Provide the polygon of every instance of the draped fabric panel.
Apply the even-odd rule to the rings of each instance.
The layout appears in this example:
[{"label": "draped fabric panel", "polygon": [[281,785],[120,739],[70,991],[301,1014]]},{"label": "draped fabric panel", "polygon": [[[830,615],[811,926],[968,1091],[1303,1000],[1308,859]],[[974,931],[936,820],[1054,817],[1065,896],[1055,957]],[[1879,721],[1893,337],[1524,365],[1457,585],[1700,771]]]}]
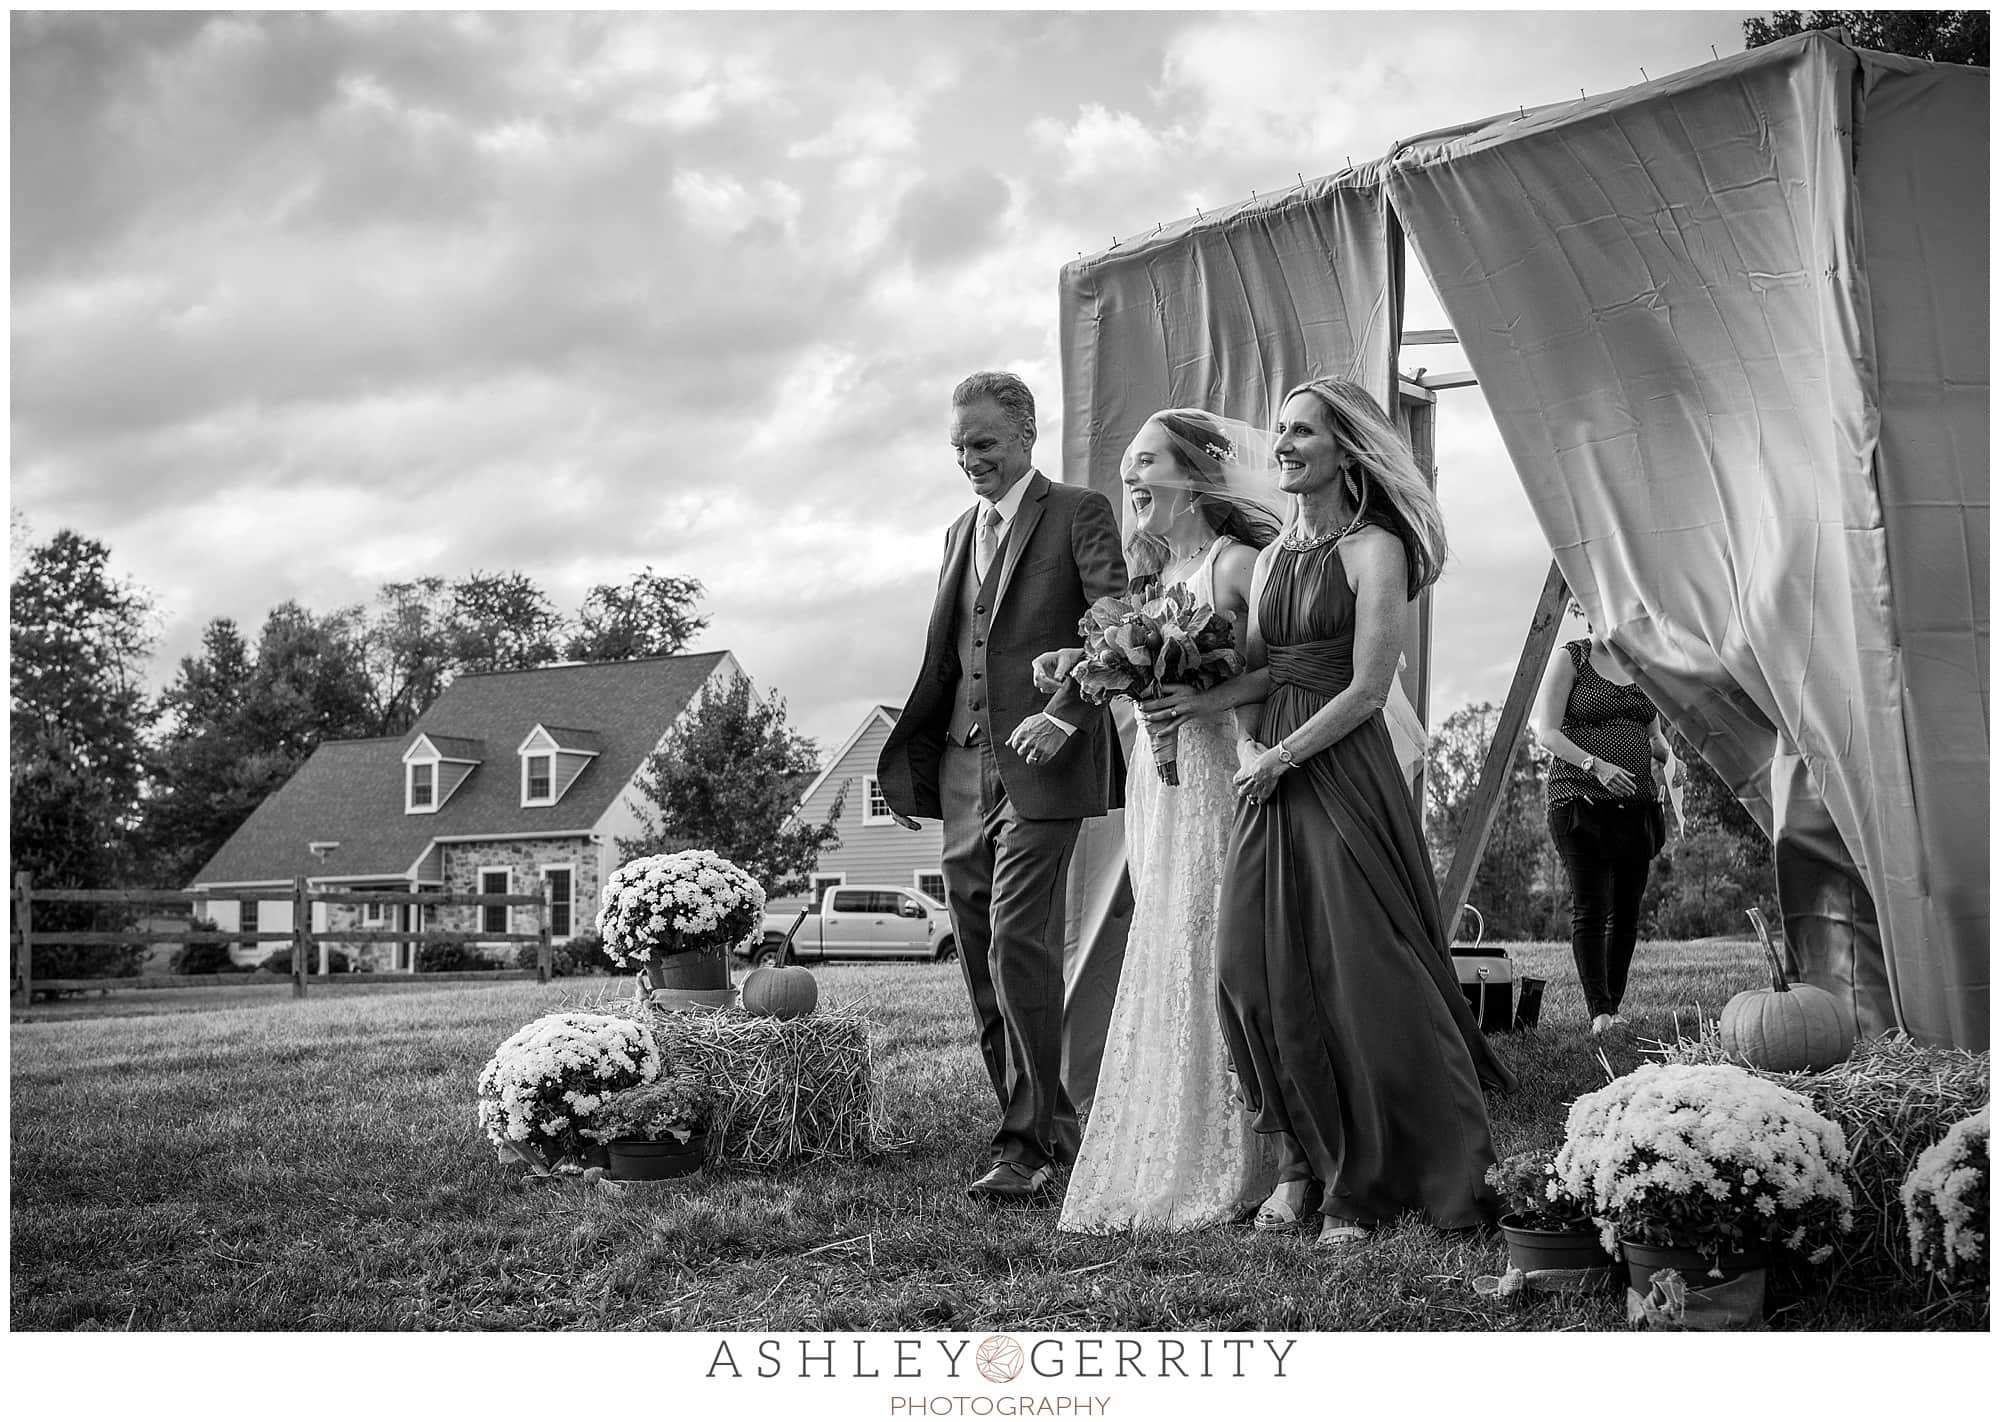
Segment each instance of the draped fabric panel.
[{"label": "draped fabric panel", "polygon": [[1147,417],[1163,407],[1197,406],[1262,426],[1274,421],[1284,390],[1306,379],[1328,376],[1358,380],[1393,412],[1393,365],[1400,334],[1400,243],[1393,257],[1379,163],[1164,227],[1159,232],[1065,266],[1060,277],[1060,340],[1063,364],[1065,481],[1098,488],[1117,501],[1119,456]]},{"label": "draped fabric panel", "polygon": [[1775,837],[1789,944],[1809,979],[1843,995],[1866,1031],[1901,1025],[1925,1040],[1984,1047],[1987,1033],[1986,696],[1986,71],[1883,60],[1811,33],[1623,92],[1499,119],[1405,145],[1388,163],[1389,196],[1452,321],[1563,573],[1625,666]]},{"label": "draped fabric panel", "polygon": [[[1894,955],[1906,1009],[1925,1022],[1944,1014],[1955,1040],[1984,1046],[1989,1006],[1990,726],[1990,180],[1988,72],[1859,50],[1861,88],[1856,103],[1857,190],[1880,425],[1877,470],[1890,598],[1887,677],[1899,690],[1915,801],[1917,882],[1926,948]],[[1977,945],[1977,952],[1950,952],[1953,945]]]},{"label": "draped fabric panel", "polygon": [[[1363,383],[1394,413],[1394,362],[1400,336],[1401,256],[1376,164],[1183,221],[1063,268],[1059,316],[1064,398],[1063,475],[1066,482],[1088,484],[1122,505],[1117,469],[1124,449],[1147,417],[1164,407],[1195,406],[1268,427],[1287,388],[1307,379],[1330,375]],[[1132,897],[1125,869],[1121,818],[1086,821],[1069,877],[1064,1083],[1081,1108],[1094,1095],[1098,1061],[1122,965]],[[1131,755],[1136,725],[1121,716],[1121,732]]]}]

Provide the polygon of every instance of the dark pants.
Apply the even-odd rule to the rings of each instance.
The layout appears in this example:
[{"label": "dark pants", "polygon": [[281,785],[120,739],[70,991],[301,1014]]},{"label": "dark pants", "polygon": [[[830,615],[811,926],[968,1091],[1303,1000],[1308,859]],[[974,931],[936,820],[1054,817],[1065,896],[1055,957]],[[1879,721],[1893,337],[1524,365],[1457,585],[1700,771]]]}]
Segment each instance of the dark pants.
[{"label": "dark pants", "polygon": [[962,967],[978,1021],[979,1044],[1002,1114],[993,1142],[994,1158],[1032,1167],[1073,1161],[1080,1136],[1076,1114],[1061,1082],[1067,870],[1082,821],[1022,819],[1008,802],[990,747],[947,745],[940,784],[944,821],[943,873]]},{"label": "dark pants", "polygon": [[1640,906],[1659,839],[1659,807],[1650,801],[1605,802],[1574,800],[1549,807],[1550,834],[1566,869],[1572,892],[1572,949],[1589,1016],[1612,1014],[1620,1007],[1636,942]]}]

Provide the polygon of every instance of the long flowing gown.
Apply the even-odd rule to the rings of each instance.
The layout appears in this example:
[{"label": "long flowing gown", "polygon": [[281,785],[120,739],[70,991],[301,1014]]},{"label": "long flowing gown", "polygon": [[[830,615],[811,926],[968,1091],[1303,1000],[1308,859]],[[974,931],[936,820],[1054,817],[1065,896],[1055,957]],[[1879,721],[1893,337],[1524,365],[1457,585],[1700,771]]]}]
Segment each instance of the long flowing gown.
[{"label": "long flowing gown", "polygon": [[[1496,1201],[1482,1174],[1494,1158],[1481,1081],[1511,1090],[1514,1078],[1490,1052],[1455,981],[1420,823],[1379,713],[1342,739],[1284,774],[1265,804],[1239,804],[1225,874],[1218,948],[1222,1026],[1258,1131],[1289,1137],[1281,1178],[1317,1177],[1326,1187],[1323,1212],[1362,1224],[1385,1223],[1412,1209],[1444,1229],[1490,1221]],[[1325,705],[1353,679],[1354,603],[1336,542],[1313,549],[1276,551],[1256,610],[1274,683],[1263,712],[1260,741],[1273,745]]]},{"label": "long flowing gown", "polygon": [[[1142,732],[1128,769],[1125,822],[1134,907],[1118,988],[1104,1044],[1098,1088],[1058,1222],[1059,1230],[1103,1234],[1131,1229],[1186,1230],[1232,1221],[1267,1195],[1275,1177],[1275,1153],[1228,1094],[1228,1061],[1216,1012],[1216,929],[1221,877],[1235,805],[1233,712],[1183,723],[1177,749],[1178,786],[1163,785]],[[1213,564],[1226,539],[1220,538],[1187,584],[1198,601],[1214,604]]]}]

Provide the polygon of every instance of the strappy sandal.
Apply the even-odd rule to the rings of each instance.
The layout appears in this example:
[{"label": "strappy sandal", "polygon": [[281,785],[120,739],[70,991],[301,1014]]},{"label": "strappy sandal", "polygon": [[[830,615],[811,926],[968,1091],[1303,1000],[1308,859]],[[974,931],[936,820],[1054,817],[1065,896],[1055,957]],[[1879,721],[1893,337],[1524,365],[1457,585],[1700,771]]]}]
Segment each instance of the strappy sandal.
[{"label": "strappy sandal", "polygon": [[[1307,1208],[1313,1181],[1281,1183],[1259,1208],[1251,1224],[1258,1232],[1273,1233],[1289,1232],[1298,1228],[1311,1213]],[[1294,1184],[1300,1185],[1296,1206],[1289,1202],[1283,1195]]]},{"label": "strappy sandal", "polygon": [[1339,1220],[1336,1216],[1325,1216],[1319,1235],[1315,1242],[1315,1248],[1346,1249],[1365,1242],[1373,1232],[1370,1227]]}]

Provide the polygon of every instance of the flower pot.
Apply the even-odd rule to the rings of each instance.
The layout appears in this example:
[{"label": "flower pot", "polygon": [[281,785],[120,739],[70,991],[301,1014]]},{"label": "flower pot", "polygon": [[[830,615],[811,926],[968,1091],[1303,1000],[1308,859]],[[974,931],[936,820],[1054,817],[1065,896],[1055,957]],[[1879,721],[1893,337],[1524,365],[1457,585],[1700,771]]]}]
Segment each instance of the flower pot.
[{"label": "flower pot", "polygon": [[[1762,1248],[1710,1258],[1692,1250],[1654,1247],[1621,1239],[1620,1248],[1626,1259],[1630,1287],[1627,1294],[1627,1320],[1650,1328],[1677,1331],[1726,1331],[1762,1329],[1765,1297],[1765,1254]],[[1723,1277],[1715,1278],[1708,1270],[1719,1266]]]},{"label": "flower pot", "polygon": [[663,1140],[616,1140],[609,1143],[610,1174],[612,1179],[624,1181],[648,1181],[670,1179],[690,1174],[701,1169],[706,1160],[708,1137],[706,1131],[694,1133],[685,1144],[670,1138]]},{"label": "flower pot", "polygon": [[1517,1223],[1517,1216],[1505,1215],[1498,1221],[1509,1250],[1509,1265],[1524,1272],[1608,1269],[1613,1266],[1613,1259],[1602,1247],[1596,1230],[1591,1227],[1567,1230],[1549,1230],[1530,1228]]},{"label": "flower pot", "polygon": [[[1690,1288],[1699,1288],[1728,1281],[1765,1266],[1767,1255],[1763,1249],[1755,1248],[1739,1253],[1725,1251],[1717,1258],[1692,1249],[1653,1246],[1620,1238],[1620,1250],[1625,1259],[1631,1286],[1642,1294],[1650,1288],[1652,1275],[1659,1270],[1670,1268],[1679,1272]],[[1717,1278],[1709,1271],[1720,1267],[1721,1277]]]},{"label": "flower pot", "polygon": [[644,982],[652,988],[698,992],[727,992],[732,988],[727,956],[721,952],[682,951],[669,954],[655,953],[646,960],[643,972]]}]

